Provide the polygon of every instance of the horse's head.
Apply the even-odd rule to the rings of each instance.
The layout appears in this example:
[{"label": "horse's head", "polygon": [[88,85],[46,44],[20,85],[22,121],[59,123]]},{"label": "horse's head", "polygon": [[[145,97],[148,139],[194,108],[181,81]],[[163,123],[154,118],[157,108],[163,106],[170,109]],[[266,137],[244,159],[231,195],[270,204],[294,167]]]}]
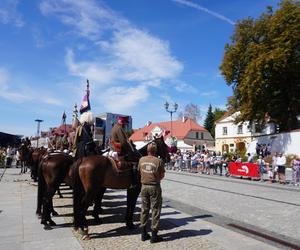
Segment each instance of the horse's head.
[{"label": "horse's head", "polygon": [[157,148],[157,155],[166,163],[168,163],[170,161],[169,148],[167,144],[165,142],[163,136],[155,138],[153,142],[156,144]]}]

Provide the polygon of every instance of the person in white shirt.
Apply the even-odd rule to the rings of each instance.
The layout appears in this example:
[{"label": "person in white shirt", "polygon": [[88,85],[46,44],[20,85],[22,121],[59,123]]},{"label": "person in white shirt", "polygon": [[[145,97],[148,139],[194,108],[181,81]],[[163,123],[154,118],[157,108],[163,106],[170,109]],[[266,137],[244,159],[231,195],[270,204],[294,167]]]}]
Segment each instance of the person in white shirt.
[{"label": "person in white shirt", "polygon": [[6,165],[9,166],[11,165],[12,159],[12,149],[10,145],[9,144],[6,150]]},{"label": "person in white shirt", "polygon": [[275,153],[272,157],[272,169],[273,177],[273,181],[276,181],[276,177],[278,169],[277,164],[277,160],[278,154],[276,151]]},{"label": "person in white shirt", "polygon": [[279,183],[281,184],[285,184],[285,177],[286,161],[286,157],[281,153],[280,153],[276,160],[276,163],[278,167],[278,173]]}]

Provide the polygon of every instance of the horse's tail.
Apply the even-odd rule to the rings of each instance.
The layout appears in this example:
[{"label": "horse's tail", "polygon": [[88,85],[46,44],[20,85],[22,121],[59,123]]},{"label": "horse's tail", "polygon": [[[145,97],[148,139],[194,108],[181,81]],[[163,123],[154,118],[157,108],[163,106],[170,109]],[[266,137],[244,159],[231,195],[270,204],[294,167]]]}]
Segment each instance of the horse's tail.
[{"label": "horse's tail", "polygon": [[73,164],[72,169],[73,189],[73,209],[74,223],[74,227],[76,228],[80,226],[80,220],[81,214],[80,216],[81,210],[81,205],[83,190],[82,182],[81,182],[79,174],[79,168],[81,161],[82,160],[78,160]]},{"label": "horse's tail", "polygon": [[41,214],[41,213],[43,198],[45,190],[46,184],[42,171],[42,166],[44,162],[45,161],[41,161],[39,164],[38,171],[38,186],[37,203],[37,207],[36,214]]}]

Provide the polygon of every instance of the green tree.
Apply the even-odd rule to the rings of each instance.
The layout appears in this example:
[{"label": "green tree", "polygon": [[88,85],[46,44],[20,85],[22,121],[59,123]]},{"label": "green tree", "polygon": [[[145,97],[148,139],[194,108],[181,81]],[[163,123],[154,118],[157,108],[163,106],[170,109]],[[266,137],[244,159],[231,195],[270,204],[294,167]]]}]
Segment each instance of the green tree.
[{"label": "green tree", "polygon": [[213,137],[214,139],[215,137],[215,125],[216,121],[220,119],[225,113],[226,111],[219,108],[215,108],[213,112],[214,120],[214,124],[211,130],[211,134]]},{"label": "green tree", "polygon": [[204,123],[204,127],[212,134],[215,125],[214,124],[215,120],[213,111],[212,110],[212,105],[210,104],[208,109],[206,117]]},{"label": "green tree", "polygon": [[281,0],[279,7],[274,13],[271,7],[257,19],[247,18],[238,22],[236,26],[235,31],[231,39],[231,43],[226,45],[224,56],[220,69],[228,85],[233,86],[233,98],[230,99],[229,105],[233,111],[239,111],[242,113],[235,122],[248,121],[262,124],[266,121],[265,116],[269,117],[279,124],[281,130],[285,131],[293,129],[297,127],[297,117],[300,113],[300,2],[295,0]]}]

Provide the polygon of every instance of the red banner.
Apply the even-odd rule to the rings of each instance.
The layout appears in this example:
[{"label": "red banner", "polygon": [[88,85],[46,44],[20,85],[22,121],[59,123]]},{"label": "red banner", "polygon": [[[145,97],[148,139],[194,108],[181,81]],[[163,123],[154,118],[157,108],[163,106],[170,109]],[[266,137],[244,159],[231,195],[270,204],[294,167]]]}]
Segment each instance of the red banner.
[{"label": "red banner", "polygon": [[254,177],[259,177],[259,175],[258,164],[246,163],[230,162],[229,169],[230,176],[231,175],[237,176]]}]

